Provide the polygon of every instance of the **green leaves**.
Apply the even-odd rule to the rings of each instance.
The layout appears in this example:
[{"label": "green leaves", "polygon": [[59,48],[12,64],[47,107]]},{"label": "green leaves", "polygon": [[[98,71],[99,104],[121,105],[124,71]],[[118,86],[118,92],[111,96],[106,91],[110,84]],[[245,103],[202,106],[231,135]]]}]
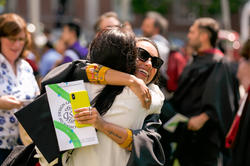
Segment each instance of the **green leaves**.
[{"label": "green leaves", "polygon": [[171,4],[171,0],[132,0],[132,7],[134,12],[140,14],[144,14],[148,11],[156,11],[162,14],[166,14],[168,10],[170,7],[169,5]]},{"label": "green leaves", "polygon": [[[173,0],[132,0],[132,7],[134,12],[138,14],[144,14],[149,11],[156,11],[164,15],[168,14],[168,9],[170,9],[172,5],[175,1]],[[195,13],[196,15],[201,16],[214,15],[221,14],[221,0],[204,1],[202,0],[190,0],[188,4],[188,6],[189,10]],[[230,12],[232,13],[236,13],[247,1],[248,0],[228,0],[229,2]],[[185,3],[187,1],[183,0],[179,0],[178,4],[179,3],[183,2]]]}]

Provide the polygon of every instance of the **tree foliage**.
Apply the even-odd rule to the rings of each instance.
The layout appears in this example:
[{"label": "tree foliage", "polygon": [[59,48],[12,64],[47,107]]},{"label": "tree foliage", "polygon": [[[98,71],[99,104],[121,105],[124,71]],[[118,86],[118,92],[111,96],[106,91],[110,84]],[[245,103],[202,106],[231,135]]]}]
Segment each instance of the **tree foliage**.
[{"label": "tree foliage", "polygon": [[3,6],[6,4],[6,0],[0,0],[0,5]]},{"label": "tree foliage", "polygon": [[134,12],[140,14],[144,14],[148,11],[156,11],[162,14],[166,14],[168,12],[167,8],[168,10],[169,5],[171,2],[171,0],[132,0],[132,7]]},{"label": "tree foliage", "polygon": [[[175,0],[132,0],[132,7],[134,12],[139,14],[143,14],[147,12],[148,11],[156,11],[162,14],[167,14],[169,8],[174,1]],[[221,14],[221,0],[214,0],[210,1],[200,0],[190,0],[188,4],[189,6],[190,11],[194,12],[198,15],[200,16],[209,15],[214,15]],[[228,0],[230,8],[230,12],[232,13],[236,13],[248,0]],[[178,1],[181,3],[182,0]]]}]

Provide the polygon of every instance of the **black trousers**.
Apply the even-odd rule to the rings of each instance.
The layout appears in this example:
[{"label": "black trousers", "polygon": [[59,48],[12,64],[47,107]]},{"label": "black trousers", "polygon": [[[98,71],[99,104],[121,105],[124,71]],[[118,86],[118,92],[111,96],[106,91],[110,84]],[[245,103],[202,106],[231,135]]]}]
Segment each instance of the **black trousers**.
[{"label": "black trousers", "polygon": [[218,164],[218,159],[220,150],[219,149],[217,146],[207,141],[207,142],[202,140],[198,141],[187,140],[177,145],[176,154],[177,159],[178,159],[181,166],[217,166]]},{"label": "black trousers", "polygon": [[3,162],[11,152],[13,150],[5,149],[0,149],[0,166]]}]

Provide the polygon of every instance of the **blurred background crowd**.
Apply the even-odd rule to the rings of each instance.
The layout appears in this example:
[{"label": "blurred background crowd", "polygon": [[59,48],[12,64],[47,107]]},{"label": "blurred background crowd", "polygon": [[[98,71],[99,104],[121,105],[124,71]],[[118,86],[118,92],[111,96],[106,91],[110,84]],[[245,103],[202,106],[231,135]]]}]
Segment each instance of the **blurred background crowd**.
[{"label": "blurred background crowd", "polygon": [[219,21],[221,29],[219,36],[220,41],[219,46],[232,60],[239,60],[239,55],[240,42],[244,42],[247,38],[249,31],[249,3],[245,0],[231,0],[205,1],[200,1],[194,0],[190,1],[186,0],[159,0],[155,1],[151,0],[91,0],[58,0],[54,1],[46,0],[0,0],[0,13],[9,12],[14,12],[22,16],[28,23],[28,29],[32,34],[34,42],[33,49],[37,63],[40,61],[43,54],[46,41],[50,41],[52,45],[56,48],[59,53],[62,53],[62,47],[59,40],[61,35],[63,23],[66,23],[75,18],[80,20],[81,33],[79,37],[80,42],[83,46],[87,46],[93,38],[95,33],[94,26],[99,16],[104,13],[110,11],[116,12],[119,19],[123,23],[129,23],[134,31],[137,35],[142,35],[143,33],[141,28],[142,22],[147,12],[152,10],[160,13],[168,22],[162,35],[168,39],[171,48],[185,50],[186,42],[186,36],[189,27],[196,18],[204,16],[212,17]]},{"label": "blurred background crowd", "polygon": [[[33,70],[37,82],[39,87],[42,79],[48,72],[59,65],[79,59],[89,59],[89,45],[99,31],[107,27],[121,25],[128,30],[134,32],[136,36],[142,36],[147,37],[155,42],[159,50],[159,54],[163,62],[163,66],[159,69],[160,73],[159,84],[166,99],[171,99],[178,87],[178,81],[186,65],[191,64],[196,61],[192,54],[202,52],[197,48],[204,46],[210,42],[209,46],[213,49],[203,54],[214,54],[222,56],[231,62],[237,64],[242,64],[241,54],[247,54],[245,58],[247,65],[249,62],[248,42],[243,50],[248,53],[241,53],[243,44],[249,39],[250,27],[250,1],[246,0],[223,0],[211,1],[189,0],[51,0],[0,0],[0,14],[11,13],[15,13],[22,17],[27,23],[27,34],[18,33],[13,35],[3,28],[3,34],[2,49],[8,46],[8,42],[15,44],[25,44],[26,48],[24,52],[17,52],[29,63]],[[210,25],[203,26],[201,21],[196,20],[202,17],[209,17],[214,19],[205,20],[206,24],[215,20],[219,23],[218,39],[216,43],[209,41],[203,42],[201,37],[203,32],[207,33],[210,38],[217,29],[217,23],[212,23],[214,29],[211,29]],[[34,86],[31,98],[34,98],[39,94],[37,84],[29,81]],[[248,84],[248,80],[245,87],[241,89],[240,95],[243,96],[244,90],[249,93]],[[20,107],[17,102],[16,108],[0,107],[2,109],[15,109]],[[224,165],[226,166],[227,160],[224,155],[220,160],[225,160]],[[20,68],[13,64],[13,72]],[[12,61],[7,58],[9,63],[18,61],[18,57]],[[238,94],[232,92],[232,96],[238,99]],[[26,96],[19,99],[24,98],[23,103],[30,98]],[[249,75],[249,71],[247,71],[241,78]],[[193,76],[191,72],[184,74]],[[6,66],[1,65],[2,68],[6,70]],[[28,37],[24,42],[23,36]],[[199,38],[200,44],[195,40]],[[17,35],[21,35],[14,38],[10,38]],[[194,37],[199,33],[198,38]],[[237,111],[236,108],[231,113]],[[29,73],[28,68],[25,72]],[[8,92],[3,91],[5,95]]]}]

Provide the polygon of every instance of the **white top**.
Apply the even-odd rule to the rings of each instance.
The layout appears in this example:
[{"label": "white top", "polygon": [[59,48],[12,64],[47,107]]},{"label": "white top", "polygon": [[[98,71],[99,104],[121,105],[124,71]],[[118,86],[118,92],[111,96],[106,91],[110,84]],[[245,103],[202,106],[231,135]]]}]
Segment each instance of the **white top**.
[{"label": "white top", "polygon": [[[147,115],[154,113],[159,114],[163,104],[164,96],[158,87],[158,86],[152,84],[149,87],[152,98],[152,102],[151,106],[149,110],[147,110],[141,106],[141,103],[137,96],[127,87],[125,87],[122,93],[117,96],[112,106],[108,111],[103,117],[107,121],[118,125],[125,128],[134,129],[141,129],[144,121]],[[99,144],[80,148],[74,150],[71,156],[66,164],[65,163],[68,154],[67,153],[63,155],[63,165],[76,166],[126,166],[130,155],[130,152],[122,148],[115,142],[103,133],[98,131],[97,133]],[[91,101],[97,93],[104,86],[85,83],[89,95]]]},{"label": "white top", "polygon": [[[33,71],[30,65],[25,60],[21,59],[17,60],[16,66],[17,74],[15,75],[13,70],[11,66],[4,56],[0,52],[0,96],[9,95],[13,96],[19,100],[27,100],[34,99],[36,95],[38,95],[40,91],[34,76]],[[4,110],[0,109],[0,149],[12,149],[17,143],[17,139],[19,135],[18,128],[18,123],[13,113],[18,109]]]}]

